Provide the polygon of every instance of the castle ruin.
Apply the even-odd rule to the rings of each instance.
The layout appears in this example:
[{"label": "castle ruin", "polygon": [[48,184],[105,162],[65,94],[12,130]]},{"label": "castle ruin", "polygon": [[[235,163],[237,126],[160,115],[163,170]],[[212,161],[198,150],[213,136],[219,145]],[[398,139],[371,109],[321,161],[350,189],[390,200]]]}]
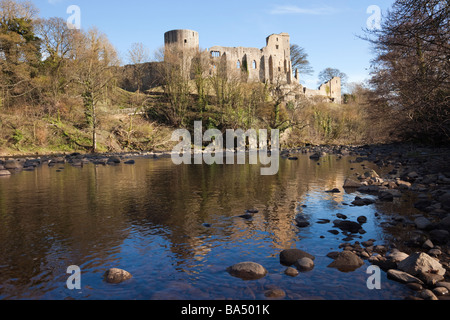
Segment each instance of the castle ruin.
[{"label": "castle ruin", "polygon": [[[342,103],[341,92],[341,79],[336,77],[323,84],[316,90],[305,88],[299,82],[299,75],[298,70],[292,70],[290,37],[288,33],[271,34],[266,39],[266,46],[261,49],[245,47],[232,47],[214,46],[206,50],[211,61],[210,70],[210,74],[217,71],[217,65],[222,64],[228,76],[233,76],[245,71],[246,76],[245,80],[249,82],[276,83],[287,85],[290,91],[296,94],[302,94],[308,98],[319,97],[340,104]],[[189,66],[190,60],[192,57],[191,53],[199,52],[199,35],[197,31],[183,29],[169,31],[164,34],[165,50],[175,50],[184,54],[184,60]]]},{"label": "castle ruin", "polygon": [[[288,99],[294,99],[299,96],[320,99],[338,104],[342,104],[341,91],[341,79],[336,77],[323,84],[317,89],[310,89],[301,85],[298,70],[292,69],[290,35],[285,33],[269,35],[266,39],[266,46],[261,49],[245,47],[232,47],[214,46],[201,53],[206,55],[209,67],[209,75],[213,75],[220,68],[228,78],[234,77],[242,81],[267,83],[281,85]],[[181,29],[169,31],[164,34],[164,46],[166,54],[170,51],[178,53],[182,56],[183,70],[187,70],[186,74],[190,74],[190,70],[193,60],[199,52],[200,48],[199,33],[192,30]],[[142,78],[143,90],[147,90],[161,84],[156,69],[157,62],[140,65],[145,70]],[[121,85],[125,90],[135,91],[136,87],[132,82],[135,66],[129,65],[122,68],[123,77]]]}]

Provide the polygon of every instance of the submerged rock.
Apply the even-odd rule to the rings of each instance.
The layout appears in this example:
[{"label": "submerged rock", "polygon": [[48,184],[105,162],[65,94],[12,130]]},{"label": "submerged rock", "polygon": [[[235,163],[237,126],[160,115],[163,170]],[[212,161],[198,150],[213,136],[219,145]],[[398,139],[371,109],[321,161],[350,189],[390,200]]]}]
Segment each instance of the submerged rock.
[{"label": "submerged rock", "polygon": [[305,228],[309,226],[310,226],[310,222],[302,215],[297,215],[295,219],[296,225],[300,228]]},{"label": "submerged rock", "polygon": [[375,201],[375,200],[370,199],[366,198],[355,197],[355,199],[352,203],[353,205],[358,206],[363,206],[370,205],[376,202]]},{"label": "submerged rock", "polygon": [[297,269],[290,267],[285,270],[285,274],[291,277],[295,277],[299,275],[299,271]]},{"label": "submerged rock", "polygon": [[269,298],[270,299],[282,299],[286,297],[286,293],[284,290],[277,288],[276,289],[272,289],[265,292],[265,297]]},{"label": "submerged rock", "polygon": [[352,233],[359,233],[362,228],[360,224],[356,222],[345,220],[335,220],[333,222],[335,226],[343,231],[346,231]]},{"label": "submerged rock", "polygon": [[314,269],[314,261],[311,259],[307,257],[305,257],[300,259],[294,264],[299,271],[303,272],[312,271],[310,270]]},{"label": "submerged rock", "polygon": [[336,258],[328,267],[331,268],[335,268],[342,272],[352,272],[358,269],[362,266],[364,265],[364,261],[357,255],[354,253],[350,251],[344,251],[340,253],[339,254]]}]

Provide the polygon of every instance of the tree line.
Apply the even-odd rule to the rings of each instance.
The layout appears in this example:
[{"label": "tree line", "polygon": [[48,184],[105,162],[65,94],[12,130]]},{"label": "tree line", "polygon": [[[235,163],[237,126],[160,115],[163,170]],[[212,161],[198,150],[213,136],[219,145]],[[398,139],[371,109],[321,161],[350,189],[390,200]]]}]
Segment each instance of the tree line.
[{"label": "tree line", "polygon": [[[351,92],[344,96],[345,105],[338,110],[326,104],[297,95],[277,79],[272,83],[251,83],[246,81],[245,63],[233,74],[228,73],[224,62],[215,62],[212,73],[210,57],[201,51],[197,52],[186,70],[179,53],[160,49],[153,60],[158,62],[157,72],[161,83],[162,96],[158,99],[151,98],[141,91],[143,75],[140,67],[136,68],[137,91],[134,95],[132,106],[138,106],[147,120],[160,122],[172,127],[187,127],[200,118],[208,128],[270,128],[289,133],[290,140],[298,142],[343,143],[367,143],[411,139],[437,144],[450,142],[449,97],[449,74],[450,40],[448,0],[397,0],[385,15],[380,29],[366,30],[362,37],[373,45],[376,55],[372,62],[372,77],[367,84],[347,84]],[[91,135],[87,149],[96,150],[99,123],[98,107],[112,104],[118,81],[117,68],[121,66],[118,54],[106,35],[94,28],[87,30],[72,30],[62,18],[39,19],[37,8],[30,1],[0,0],[0,114],[13,113],[19,110],[27,110],[27,114],[38,118],[59,119],[63,114],[79,129]],[[306,50],[296,45],[291,46],[292,65],[302,74],[313,74]],[[141,43],[132,45],[128,54],[130,63],[139,66],[151,59],[148,51]],[[328,68],[319,73],[321,83],[339,75],[345,84],[347,76],[338,69]],[[75,119],[71,114],[74,109],[82,111],[83,117]]]},{"label": "tree line", "polygon": [[372,62],[372,77],[369,84],[370,92],[371,116],[379,125],[381,130],[386,131],[403,139],[412,139],[435,144],[449,143],[450,139],[450,31],[449,10],[450,6],[448,0],[396,0],[392,7],[384,16],[381,28],[367,31],[363,38],[371,42],[377,55]]},{"label": "tree line", "polygon": [[35,106],[35,111],[48,116],[54,116],[60,112],[65,100],[69,97],[79,98],[84,108],[85,120],[84,125],[92,129],[92,149],[96,150],[96,127],[97,123],[96,110],[98,103],[103,100],[109,87],[114,86],[114,73],[112,67],[119,65],[118,54],[106,36],[95,28],[84,31],[69,28],[65,20],[58,18],[41,19],[37,15],[38,9],[29,1],[0,0],[0,107],[5,110],[9,110],[29,104]]}]

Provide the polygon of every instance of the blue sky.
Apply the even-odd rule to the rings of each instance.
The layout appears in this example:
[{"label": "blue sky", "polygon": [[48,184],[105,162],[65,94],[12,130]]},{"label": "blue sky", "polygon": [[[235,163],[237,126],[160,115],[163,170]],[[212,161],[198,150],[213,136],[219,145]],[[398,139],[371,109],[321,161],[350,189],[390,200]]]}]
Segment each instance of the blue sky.
[{"label": "blue sky", "polygon": [[152,53],[164,44],[164,32],[175,29],[191,29],[199,32],[201,48],[209,48],[215,45],[235,47],[241,46],[263,48],[268,34],[287,32],[291,37],[291,42],[305,48],[315,72],[313,76],[303,76],[302,83],[311,89],[317,87],[317,74],[327,67],[337,68],[349,75],[349,82],[359,82],[367,79],[371,60],[374,56],[368,43],[357,38],[363,31],[371,14],[366,12],[370,5],[376,5],[384,12],[393,4],[395,0],[321,0],[317,1],[293,0],[230,0],[226,1],[204,0],[172,0],[158,1],[130,0],[126,1],[110,0],[34,0],[33,3],[39,8],[41,17],[55,17],[70,18],[66,8],[71,5],[78,5],[81,10],[81,27],[86,30],[93,25],[106,34],[121,55],[123,62],[127,63],[126,58],[128,50],[134,42],[142,42]]}]

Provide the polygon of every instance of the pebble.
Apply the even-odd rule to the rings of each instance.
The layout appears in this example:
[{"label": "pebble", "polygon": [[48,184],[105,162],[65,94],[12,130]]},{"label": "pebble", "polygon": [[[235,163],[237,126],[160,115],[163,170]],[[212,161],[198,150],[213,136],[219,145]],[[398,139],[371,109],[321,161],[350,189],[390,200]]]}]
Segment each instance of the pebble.
[{"label": "pebble", "polygon": [[299,271],[297,269],[290,267],[285,270],[285,274],[291,277],[295,277],[299,275]]},{"label": "pebble", "polygon": [[286,297],[286,293],[284,290],[280,289],[272,289],[265,292],[265,297],[273,299],[281,299]]}]

